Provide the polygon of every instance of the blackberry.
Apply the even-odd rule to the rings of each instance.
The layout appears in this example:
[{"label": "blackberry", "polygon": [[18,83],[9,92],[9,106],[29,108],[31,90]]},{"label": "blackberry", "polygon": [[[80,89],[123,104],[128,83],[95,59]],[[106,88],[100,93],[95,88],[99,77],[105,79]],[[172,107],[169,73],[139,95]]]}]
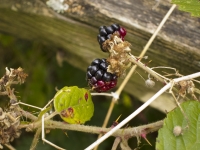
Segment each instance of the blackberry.
[{"label": "blackberry", "polygon": [[104,42],[108,39],[109,39],[112,34],[117,31],[120,35],[120,37],[123,41],[126,34],[126,30],[122,27],[121,27],[117,24],[113,24],[110,26],[105,27],[107,26],[100,26],[99,29],[99,33],[97,37],[97,39],[102,51],[105,52],[107,51],[103,49],[102,46],[103,42]]},{"label": "blackberry", "polygon": [[117,83],[117,76],[114,74],[107,72],[107,68],[109,64],[108,63],[106,60],[107,59],[94,59],[91,64],[87,69],[87,73],[86,78],[90,87],[94,90],[98,92],[104,92],[110,90],[110,89],[115,87]]}]

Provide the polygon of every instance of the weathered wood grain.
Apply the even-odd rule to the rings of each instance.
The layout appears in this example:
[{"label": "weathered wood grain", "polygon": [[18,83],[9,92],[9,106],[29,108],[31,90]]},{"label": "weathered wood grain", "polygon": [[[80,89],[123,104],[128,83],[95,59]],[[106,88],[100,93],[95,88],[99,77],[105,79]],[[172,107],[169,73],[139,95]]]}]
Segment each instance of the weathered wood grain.
[{"label": "weathered wood grain", "polygon": [[[132,44],[132,52],[134,55],[138,55],[162,19],[169,9],[171,5],[168,1],[128,0],[121,1],[111,0],[66,0],[66,3],[69,4],[69,9],[63,14],[58,14],[46,6],[45,1],[39,0],[34,1],[30,0],[0,0],[0,32],[11,34],[20,38],[39,41],[62,49],[66,54],[65,60],[77,67],[84,70],[94,58],[102,58],[108,55],[102,52],[101,52],[98,44],[96,40],[99,25],[109,25],[112,23],[118,23],[126,28],[128,33],[125,39]],[[149,65],[150,67],[161,66],[168,66],[175,67],[181,73],[186,75],[200,70],[200,19],[191,17],[189,13],[182,12],[176,9],[172,14],[155,40],[147,53],[147,54],[152,61]],[[162,86],[159,82],[154,89],[145,88],[144,81],[135,73],[126,87],[125,90],[143,101],[147,100],[151,96]],[[174,102],[167,93],[159,98],[157,102],[151,105],[162,111],[172,109],[174,106]],[[144,71],[138,70],[146,79],[147,77]]]}]

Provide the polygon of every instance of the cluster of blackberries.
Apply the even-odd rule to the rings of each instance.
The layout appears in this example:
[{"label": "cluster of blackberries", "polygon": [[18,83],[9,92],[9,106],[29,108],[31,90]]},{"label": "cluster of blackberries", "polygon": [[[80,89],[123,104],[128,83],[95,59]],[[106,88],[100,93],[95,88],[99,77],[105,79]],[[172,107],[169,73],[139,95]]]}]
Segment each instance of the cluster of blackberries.
[{"label": "cluster of blackberries", "polygon": [[103,50],[102,44],[108,39],[109,39],[114,32],[118,32],[120,36],[120,37],[123,41],[126,34],[126,30],[122,27],[121,27],[117,24],[113,24],[110,26],[100,26],[99,31],[99,35],[98,33],[97,39],[101,49],[103,52],[107,52],[104,48]]},{"label": "cluster of blackberries", "polygon": [[[106,59],[94,59],[91,64],[87,69],[87,73],[86,78],[90,87],[94,90],[98,92],[104,92],[110,90],[110,89],[115,87],[117,83],[117,76],[114,74],[107,72],[108,62],[107,63]],[[98,42],[103,52],[107,52],[107,51],[103,49],[102,45],[106,40],[110,38],[113,33],[118,32],[120,36],[120,37],[123,41],[126,34],[126,30],[122,27],[121,27],[117,24],[113,24],[110,26],[101,26],[99,29],[99,33],[97,37]]]},{"label": "cluster of blackberries", "polygon": [[116,86],[117,82],[117,76],[108,72],[107,73],[108,62],[107,64],[106,59],[95,59],[87,69],[87,79],[90,87],[94,90],[98,92],[103,92],[107,91]]}]

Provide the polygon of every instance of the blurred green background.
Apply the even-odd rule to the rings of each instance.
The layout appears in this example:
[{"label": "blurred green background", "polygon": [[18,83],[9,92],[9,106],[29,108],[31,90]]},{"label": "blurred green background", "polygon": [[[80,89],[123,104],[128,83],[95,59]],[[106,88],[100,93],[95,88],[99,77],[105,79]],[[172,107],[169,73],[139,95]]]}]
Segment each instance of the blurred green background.
[{"label": "blurred green background", "polygon": [[[5,72],[5,67],[14,68],[22,67],[28,75],[26,82],[21,85],[15,85],[14,87],[17,92],[18,99],[25,103],[42,107],[54,96],[56,87],[59,89],[65,86],[73,86],[75,85],[80,87],[89,88],[85,79],[85,72],[74,67],[66,62],[63,63],[62,67],[59,66],[56,59],[56,54],[59,48],[59,47],[48,46],[41,42],[29,41],[19,39],[10,35],[0,33],[0,53],[1,59],[0,68],[0,75],[3,76]],[[81,150],[87,147],[97,139],[97,135],[89,134],[73,131],[51,130],[51,132],[45,136],[46,138],[57,145],[70,150]],[[111,126],[113,122],[121,115],[120,121],[125,118],[142,104],[140,101],[124,92],[123,92],[118,103],[115,107],[108,126]],[[93,98],[95,109],[94,117],[85,125],[101,126],[109,106],[111,98],[101,96],[97,96]],[[128,126],[136,126],[151,123],[163,119],[166,115],[152,108],[148,107],[128,124]],[[17,150],[29,150],[34,134],[23,131],[23,132],[20,138],[11,143]],[[140,146],[140,150],[154,150],[157,133],[153,133],[146,136],[153,146],[151,146],[143,139],[141,139],[142,142]],[[110,150],[113,144],[114,138],[110,137],[99,146],[99,150]],[[54,148],[45,143],[40,140],[37,150],[53,150]],[[137,148],[137,138],[132,138],[129,142],[129,144],[132,149]],[[6,107],[9,99],[5,96],[1,96],[1,107]],[[28,111],[32,111],[32,109],[24,107]],[[67,135],[64,133],[67,132]]]}]

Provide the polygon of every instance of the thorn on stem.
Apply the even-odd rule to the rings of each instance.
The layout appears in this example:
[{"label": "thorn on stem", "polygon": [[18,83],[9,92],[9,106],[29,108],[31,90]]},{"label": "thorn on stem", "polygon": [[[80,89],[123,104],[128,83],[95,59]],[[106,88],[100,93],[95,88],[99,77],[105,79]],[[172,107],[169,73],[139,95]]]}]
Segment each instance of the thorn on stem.
[{"label": "thorn on stem", "polygon": [[150,60],[150,61],[144,64],[147,68],[148,63],[149,64],[150,64],[152,60]]},{"label": "thorn on stem", "polygon": [[146,133],[144,131],[142,134],[141,132],[141,137],[144,138],[149,145],[152,146],[151,144],[146,137]]}]

